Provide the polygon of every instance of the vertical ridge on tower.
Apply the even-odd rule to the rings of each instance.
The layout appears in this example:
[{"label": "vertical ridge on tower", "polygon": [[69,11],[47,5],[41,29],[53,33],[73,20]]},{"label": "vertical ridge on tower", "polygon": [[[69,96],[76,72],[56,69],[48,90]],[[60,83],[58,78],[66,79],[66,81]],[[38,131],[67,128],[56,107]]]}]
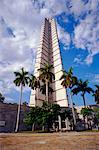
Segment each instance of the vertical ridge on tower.
[{"label": "vertical ridge on tower", "polygon": [[[38,46],[36,60],[35,65],[34,74],[36,77],[40,77],[39,76],[38,68],[39,69],[44,66],[45,63],[52,64],[54,68],[53,69],[52,71],[55,75],[55,82],[54,80],[51,84],[51,86],[53,89],[54,90],[52,94],[49,94],[49,102],[53,103],[57,103],[58,104],[62,107],[68,107],[68,102],[66,94],[66,90],[61,84],[60,78],[62,75],[63,74],[62,69],[62,63],[59,46],[57,31],[56,24],[54,19],[51,19],[45,18],[44,24],[42,25],[41,32],[39,47]],[[40,92],[40,89],[35,89],[37,90],[31,90],[30,102],[30,106],[41,106],[45,100],[45,95]]]}]

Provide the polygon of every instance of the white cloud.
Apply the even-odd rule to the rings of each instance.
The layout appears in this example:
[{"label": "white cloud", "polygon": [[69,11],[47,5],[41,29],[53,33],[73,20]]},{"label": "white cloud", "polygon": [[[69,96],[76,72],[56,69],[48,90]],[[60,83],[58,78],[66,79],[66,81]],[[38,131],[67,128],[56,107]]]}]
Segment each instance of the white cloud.
[{"label": "white cloud", "polygon": [[83,62],[81,58],[75,57],[74,59],[74,63],[81,64],[83,64]]},{"label": "white cloud", "polygon": [[[93,56],[99,53],[99,20],[98,16],[99,6],[99,1],[95,0],[89,0],[87,4],[85,5],[83,6],[85,6],[81,11],[82,14],[86,13],[85,14],[85,18],[83,19],[79,18],[79,24],[75,27],[74,32],[74,43],[77,48],[80,48],[88,50],[88,55],[85,59],[86,64],[91,64],[93,61]],[[80,16],[82,15],[78,13]],[[89,12],[90,10],[90,14]]]},{"label": "white cloud", "polygon": [[92,65],[93,60],[93,56],[92,55],[88,55],[85,60],[86,64],[90,65],[91,63]]},{"label": "white cloud", "polygon": [[69,47],[71,40],[70,34],[67,32],[61,27],[57,24],[58,33],[59,39],[64,45],[64,49],[66,49],[66,51]]},{"label": "white cloud", "polygon": [[95,74],[95,78],[94,82],[96,82],[96,84],[99,84],[99,74]]},{"label": "white cloud", "polygon": [[[14,88],[12,83],[14,77],[13,75],[13,71],[17,70],[22,66],[24,66],[29,71],[33,70],[33,66],[36,48],[37,48],[39,40],[40,30],[41,24],[45,17],[52,17],[61,13],[64,12],[68,14],[73,14],[75,18],[75,20],[79,20],[79,24],[75,27],[74,34],[74,39],[73,41],[76,47],[79,48],[88,49],[89,55],[86,59],[85,61],[88,65],[88,63],[92,63],[93,57],[95,55],[99,52],[98,49],[98,43],[97,39],[99,34],[99,27],[97,23],[97,19],[96,14],[98,4],[98,0],[89,0],[86,4],[86,6],[82,0],[60,0],[62,1],[54,0],[19,0],[21,1],[15,0],[0,0],[0,55],[0,71],[1,69],[0,78],[0,90],[1,90],[5,89],[5,93],[6,92],[10,91],[7,89],[11,89],[10,92]],[[70,37],[69,33],[65,32],[62,28],[58,26],[59,32],[59,39],[63,42],[65,50],[66,49],[68,49],[71,41],[71,37]],[[86,13],[87,14],[86,18],[83,20],[79,17]],[[88,14],[89,10],[91,11],[91,14]],[[64,18],[64,21],[67,22],[66,18]],[[3,88],[6,87],[8,88]]]},{"label": "white cloud", "polygon": [[87,77],[89,81],[94,83],[94,85],[97,84],[99,84],[99,74],[89,73],[86,74],[86,79]]},{"label": "white cloud", "polygon": [[80,21],[80,23],[76,28],[75,26],[74,35],[75,33],[74,38],[74,43],[77,48],[87,49],[89,53],[89,54],[86,59],[87,60],[85,60],[87,64],[91,64],[93,61],[93,56],[99,53],[99,42],[98,40],[99,36],[98,38],[99,28],[99,24],[97,23],[96,22],[96,18],[97,20],[96,16],[94,16],[88,15],[85,19]]},{"label": "white cloud", "polygon": [[1,69],[0,78],[0,90],[4,93],[10,93],[13,89],[17,90],[19,89],[15,87],[13,83],[14,75],[13,76],[13,71],[20,69],[20,67],[24,66],[28,71],[32,71],[34,69],[35,53],[36,50],[38,45],[40,32],[41,24],[45,17],[50,17],[60,13],[65,10],[66,6],[64,4],[65,0],[62,0],[62,4],[61,2],[56,3],[56,0],[42,1],[44,0],[39,1],[39,0],[36,1],[32,0],[24,0],[20,1],[14,0],[1,0],[0,3],[0,54],[0,71]]},{"label": "white cloud", "polygon": [[[88,51],[88,55],[83,62],[84,63],[86,63],[88,65],[92,64],[94,56],[99,53],[99,19],[98,15],[99,9],[99,1],[97,0],[88,0],[90,1],[82,0],[66,0],[66,4],[67,8],[65,12],[67,14],[69,14],[73,15],[75,19],[78,23],[75,27],[74,25],[74,30],[72,34],[71,35],[74,35],[74,36],[70,36],[70,35],[69,33],[65,32],[63,28],[58,27],[60,32],[59,33],[59,37],[61,41],[62,42],[63,42],[65,49],[68,49],[70,42],[70,37],[71,37],[71,39],[76,48],[84,49],[84,50]],[[68,23],[68,20],[63,17],[63,21]],[[80,62],[80,60],[75,60],[78,61]]]},{"label": "white cloud", "polygon": [[83,11],[84,9],[85,11],[85,7],[83,2],[81,1],[83,0],[75,0],[77,1],[73,0],[70,0],[68,4],[69,8],[68,6],[70,12],[74,14],[76,16],[74,17],[79,17]]}]

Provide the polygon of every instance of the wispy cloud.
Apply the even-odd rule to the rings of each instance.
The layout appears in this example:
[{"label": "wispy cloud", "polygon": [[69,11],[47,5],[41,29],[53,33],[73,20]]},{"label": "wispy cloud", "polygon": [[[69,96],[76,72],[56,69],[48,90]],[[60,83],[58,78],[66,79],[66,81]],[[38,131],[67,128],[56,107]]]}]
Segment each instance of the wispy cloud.
[{"label": "wispy cloud", "polygon": [[81,64],[79,65],[84,64],[82,58],[78,57],[75,57],[74,59],[74,63]]},{"label": "wispy cloud", "polygon": [[95,81],[93,82],[97,82],[95,83],[99,84],[99,74],[95,74]]},{"label": "wispy cloud", "polygon": [[[89,65],[92,64],[94,56],[99,53],[99,19],[98,15],[99,9],[99,1],[97,0],[87,0],[89,1],[81,0],[67,0],[66,3],[68,11],[68,13],[66,10],[66,14],[71,15],[75,18],[74,19],[77,23],[78,24],[74,25],[74,30],[72,31],[72,35],[73,35],[71,40],[72,40],[75,47],[79,49],[79,48],[84,50],[88,51],[88,57],[87,55],[84,61],[84,63],[85,63]],[[68,42],[65,40],[64,40],[65,41],[64,43]],[[64,18],[63,18],[64,20],[66,19]]]},{"label": "wispy cloud", "polygon": [[58,30],[58,34],[60,42],[62,42],[64,46],[64,49],[67,50],[68,50],[71,42],[71,38],[69,33],[64,30],[63,28],[58,25],[57,26]]},{"label": "wispy cloud", "polygon": [[[97,33],[99,32],[98,16],[97,18],[96,15],[95,16],[90,14],[91,15],[88,15],[85,19],[80,21],[80,23],[76,28],[75,26],[74,37],[74,43],[77,48],[80,48],[88,50],[89,55],[87,57],[85,60],[85,61],[87,64],[91,64],[93,61],[93,56],[99,53],[99,42],[98,38],[99,38]],[[97,19],[97,22],[96,20]]]},{"label": "wispy cloud", "polygon": [[[64,12],[69,15],[70,14],[74,16],[74,18],[78,23],[74,27],[74,31],[72,31],[74,36],[73,35],[71,40],[71,38],[70,34],[63,29],[59,26],[58,25],[59,33],[59,38],[64,45],[64,49],[69,49],[69,46],[72,40],[75,47],[78,48],[86,49],[89,53],[84,62],[87,64],[91,64],[93,62],[93,58],[98,52],[99,54],[99,23],[98,25],[99,18],[98,20],[99,1],[97,0],[87,0],[89,1],[81,0],[47,0],[49,1],[43,0],[24,0],[20,1],[14,0],[0,0],[0,63],[0,71],[1,69],[0,76],[0,90],[4,91],[3,90],[3,86],[9,88],[5,88],[5,92],[10,91],[7,89],[12,89],[14,88],[12,83],[14,78],[13,71],[20,69],[20,67],[24,66],[28,71],[32,71],[34,68],[35,54],[38,44],[39,40],[40,30],[41,24],[45,17],[54,17]],[[75,58],[75,62],[81,63],[82,60],[79,58]],[[68,23],[68,20],[65,18],[63,18],[63,21]]]},{"label": "wispy cloud", "polygon": [[13,82],[14,77],[13,73],[14,71],[20,69],[23,65],[28,71],[32,71],[34,69],[35,53],[38,45],[40,32],[41,24],[45,17],[51,17],[64,11],[65,11],[66,7],[64,4],[65,0],[62,0],[62,4],[60,1],[57,4],[56,0],[42,1],[36,0],[38,1],[30,0],[23,0],[18,2],[17,0],[1,0],[0,3],[0,62],[2,62],[0,65],[0,69],[1,71],[0,76],[0,80],[2,80],[0,86],[0,90],[5,93],[11,92],[12,89],[15,89]]},{"label": "wispy cloud", "polygon": [[95,84],[93,85],[98,84],[99,84],[99,74],[92,73],[88,73],[84,76],[91,82]]}]

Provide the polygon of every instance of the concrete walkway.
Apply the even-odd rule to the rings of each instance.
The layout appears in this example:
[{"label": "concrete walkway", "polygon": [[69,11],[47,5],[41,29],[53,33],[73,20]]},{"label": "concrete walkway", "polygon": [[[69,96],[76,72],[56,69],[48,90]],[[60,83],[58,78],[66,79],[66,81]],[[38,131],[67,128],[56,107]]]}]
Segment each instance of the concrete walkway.
[{"label": "concrete walkway", "polygon": [[37,134],[27,133],[9,134],[1,133],[0,136],[0,150],[99,150],[99,132],[68,132],[64,133],[41,133]]}]

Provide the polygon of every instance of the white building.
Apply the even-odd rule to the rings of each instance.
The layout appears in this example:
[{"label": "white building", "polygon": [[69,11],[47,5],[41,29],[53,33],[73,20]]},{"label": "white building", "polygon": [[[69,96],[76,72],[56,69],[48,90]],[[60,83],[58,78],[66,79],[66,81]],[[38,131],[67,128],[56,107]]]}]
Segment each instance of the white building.
[{"label": "white building", "polygon": [[[57,31],[56,24],[54,19],[47,19],[47,17],[44,21],[44,22],[41,29],[41,34],[39,48],[38,46],[37,53],[35,67],[34,74],[37,78],[39,75],[38,69],[44,66],[44,62],[45,63],[53,64],[54,67],[52,71],[55,75],[55,80],[51,85],[54,91],[53,93],[49,95],[49,102],[56,103],[58,104],[62,107],[68,107],[68,102],[66,94],[66,90],[65,89],[61,84],[60,78],[62,75],[62,62],[61,58],[59,45]],[[31,93],[30,102],[30,106],[41,106],[43,102],[44,100],[45,102],[45,95],[42,94],[39,89],[35,89],[37,90],[32,90]]]}]

